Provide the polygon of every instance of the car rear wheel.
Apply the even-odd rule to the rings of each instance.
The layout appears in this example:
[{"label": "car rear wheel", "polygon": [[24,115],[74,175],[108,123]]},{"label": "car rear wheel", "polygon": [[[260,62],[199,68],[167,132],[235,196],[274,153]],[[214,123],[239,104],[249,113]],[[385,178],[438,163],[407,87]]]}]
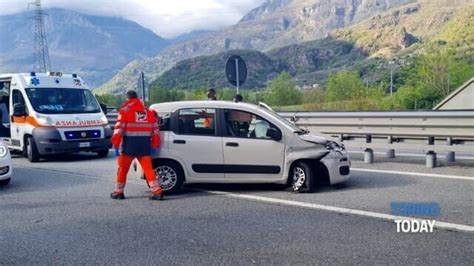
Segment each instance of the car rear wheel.
[{"label": "car rear wheel", "polygon": [[27,137],[26,140],[26,155],[27,159],[31,162],[38,162],[40,159],[40,155],[37,148],[36,144],[33,138],[34,137]]},{"label": "car rear wheel", "polygon": [[291,188],[293,192],[312,192],[314,188],[314,173],[312,169],[308,163],[304,162],[297,162],[292,168],[290,172],[290,180]]},{"label": "car rear wheel", "polygon": [[11,180],[11,178],[7,178],[9,179],[0,180],[0,186],[4,186],[9,184]]},{"label": "car rear wheel", "polygon": [[163,161],[157,160],[154,164],[154,169],[159,183],[161,187],[166,194],[171,194],[178,193],[181,189],[184,182],[184,173],[182,169],[178,163],[171,161]]}]

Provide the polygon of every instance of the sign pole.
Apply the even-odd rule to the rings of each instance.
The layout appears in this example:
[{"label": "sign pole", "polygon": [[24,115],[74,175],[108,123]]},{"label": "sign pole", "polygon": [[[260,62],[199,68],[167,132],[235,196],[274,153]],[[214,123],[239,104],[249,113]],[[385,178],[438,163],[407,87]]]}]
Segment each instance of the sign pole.
[{"label": "sign pole", "polygon": [[239,94],[239,68],[238,60],[236,57],[235,61],[236,71],[236,84],[237,94]]}]

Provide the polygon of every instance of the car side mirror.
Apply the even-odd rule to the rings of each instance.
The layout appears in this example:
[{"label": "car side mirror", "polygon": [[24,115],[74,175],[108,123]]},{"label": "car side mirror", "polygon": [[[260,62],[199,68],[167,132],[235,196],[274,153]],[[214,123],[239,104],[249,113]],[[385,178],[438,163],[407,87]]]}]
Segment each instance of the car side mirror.
[{"label": "car side mirror", "polygon": [[108,111],[107,109],[107,105],[103,103],[99,103],[100,106],[104,114],[107,115]]},{"label": "car side mirror", "polygon": [[278,141],[282,139],[282,135],[280,131],[274,128],[268,128],[266,134],[266,136],[276,141]]},{"label": "car side mirror", "polygon": [[24,104],[18,103],[14,105],[14,109],[13,116],[17,117],[21,117],[26,116],[26,106]]}]

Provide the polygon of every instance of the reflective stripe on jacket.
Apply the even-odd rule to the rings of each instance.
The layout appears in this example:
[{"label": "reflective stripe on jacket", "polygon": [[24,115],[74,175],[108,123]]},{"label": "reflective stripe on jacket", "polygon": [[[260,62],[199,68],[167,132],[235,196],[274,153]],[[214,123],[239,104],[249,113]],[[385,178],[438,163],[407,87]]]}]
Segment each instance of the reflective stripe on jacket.
[{"label": "reflective stripe on jacket", "polygon": [[150,156],[152,148],[158,148],[160,143],[160,139],[157,115],[152,111],[146,109],[139,99],[132,99],[125,102],[125,103],[120,110],[118,118],[114,128],[114,134],[112,138],[112,143],[115,148],[121,147],[122,154],[138,157],[143,156]]}]

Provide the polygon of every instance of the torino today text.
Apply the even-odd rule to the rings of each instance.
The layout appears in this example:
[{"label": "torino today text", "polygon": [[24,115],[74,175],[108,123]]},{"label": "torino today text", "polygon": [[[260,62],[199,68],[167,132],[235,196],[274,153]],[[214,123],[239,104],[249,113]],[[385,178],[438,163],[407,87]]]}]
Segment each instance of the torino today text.
[{"label": "torino today text", "polygon": [[429,233],[433,232],[434,227],[435,223],[435,220],[417,220],[408,219],[404,220],[395,220],[396,225],[397,229],[397,232],[410,233]]}]

